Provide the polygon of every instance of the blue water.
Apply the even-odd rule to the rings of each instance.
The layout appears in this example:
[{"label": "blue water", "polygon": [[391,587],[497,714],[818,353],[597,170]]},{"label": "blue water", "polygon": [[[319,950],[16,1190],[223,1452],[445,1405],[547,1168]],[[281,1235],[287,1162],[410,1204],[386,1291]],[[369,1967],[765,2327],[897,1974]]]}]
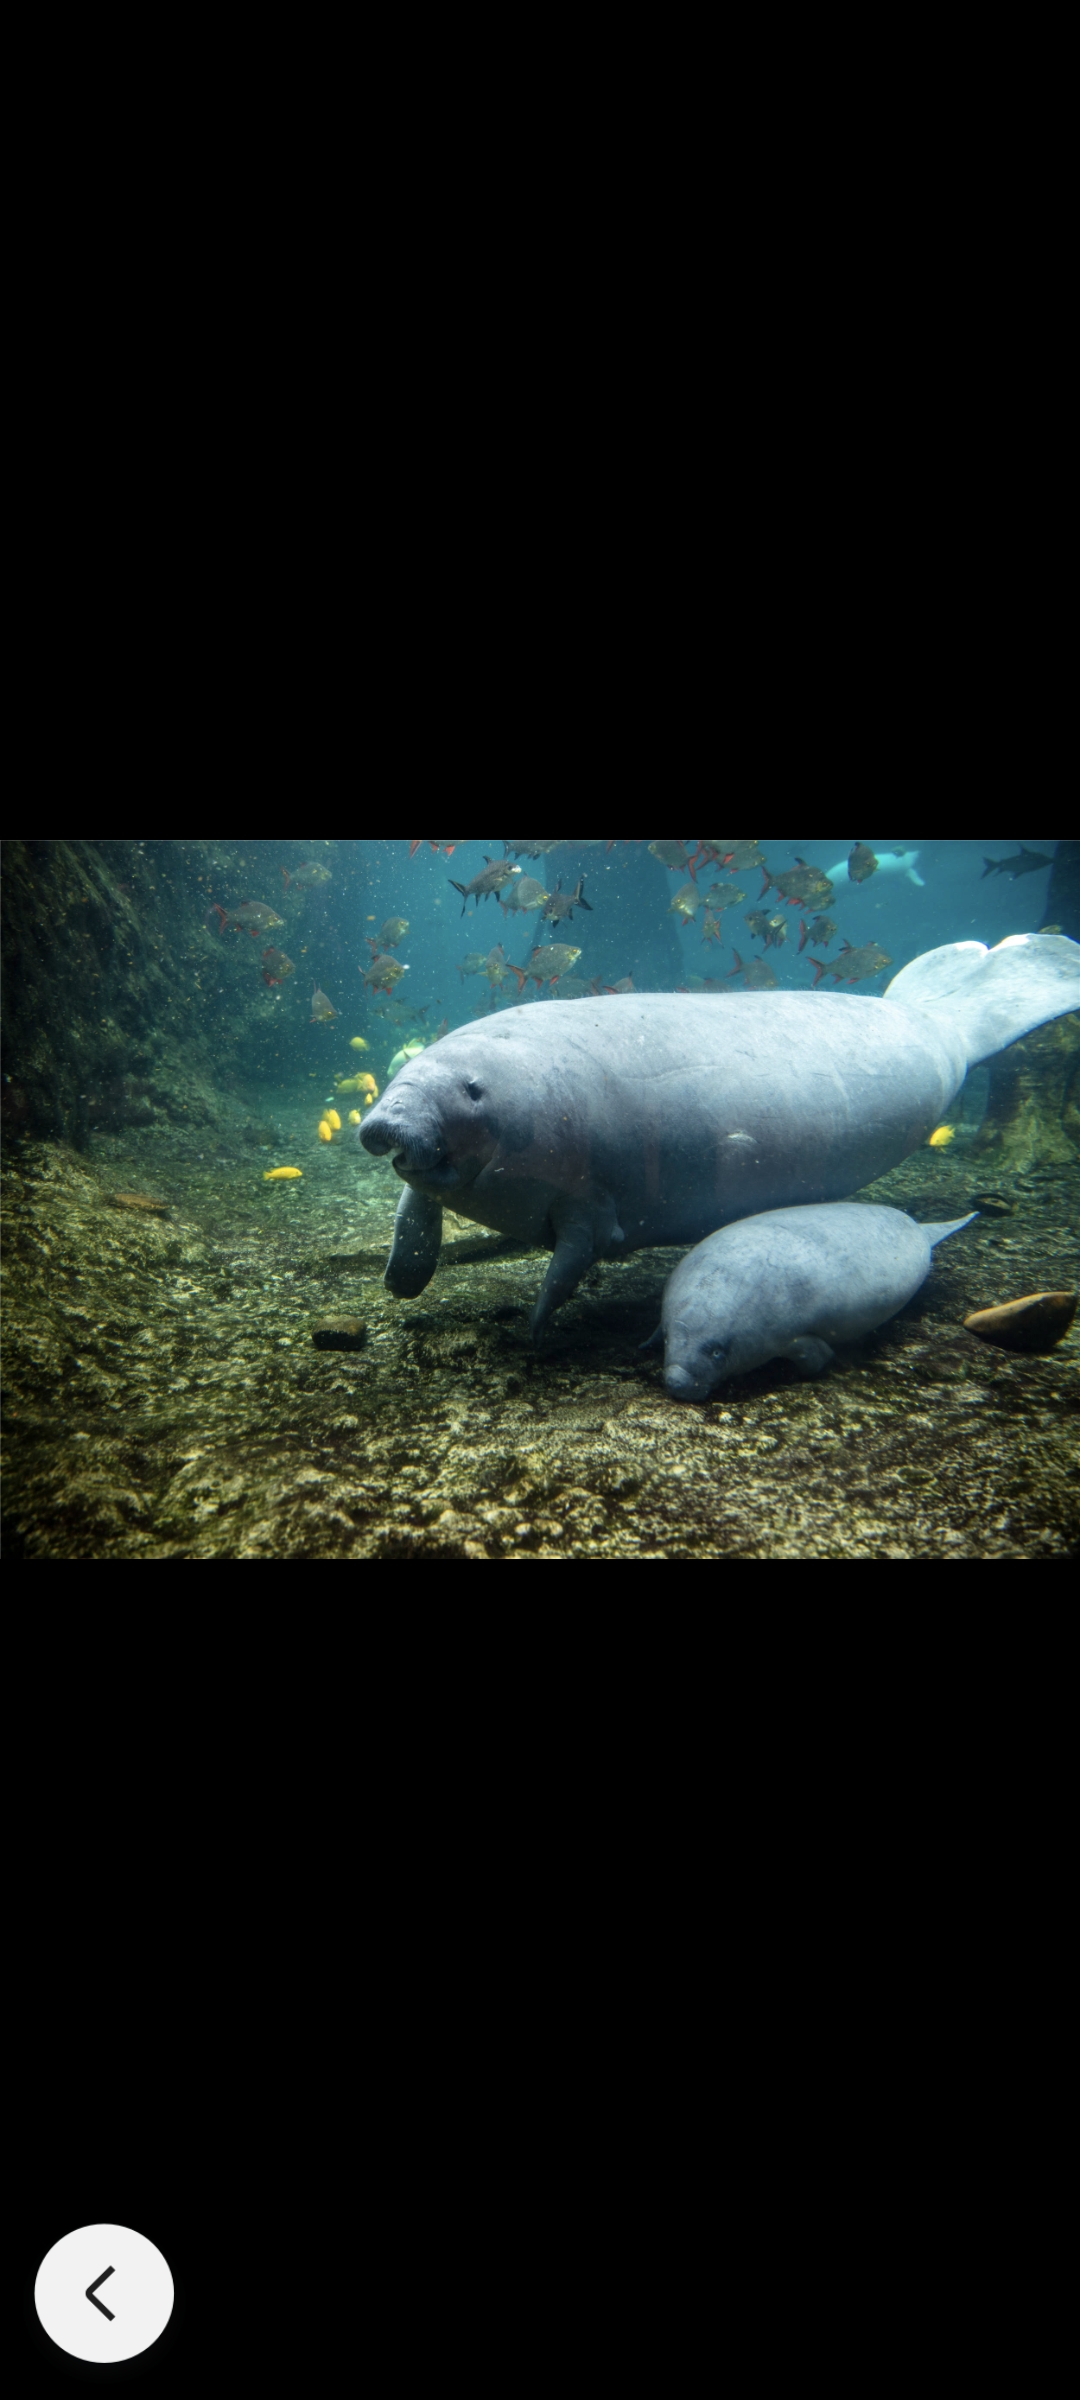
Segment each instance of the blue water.
[{"label": "blue water", "polygon": [[[1019,840],[917,842],[884,835],[870,844],[878,855],[917,850],[920,885],[883,867],[860,886],[840,875],[831,899],[807,911],[761,891],[762,875],[752,868],[734,876],[701,862],[698,889],[720,883],[745,891],[745,903],[724,913],[722,947],[702,942],[701,917],[683,925],[669,906],[687,877],[649,856],[646,842],[571,842],[547,859],[520,858],[522,873],[569,892],[582,876],[589,909],[556,926],[503,910],[495,896],[463,908],[454,883],[465,883],[505,853],[502,839],[463,841],[448,860],[425,844],[410,859],[408,839],[252,842],[226,851],[217,898],[231,906],[246,898],[270,902],[285,920],[268,938],[286,951],[297,971],[264,999],[258,970],[262,945],[231,931],[220,945],[200,927],[206,884],[191,884],[209,973],[200,975],[202,996],[224,1010],[231,1006],[241,959],[274,1042],[273,1059],[252,1054],[251,1069],[281,1080],[368,1065],[381,1081],[402,1040],[469,1023],[482,1010],[518,1002],[518,984],[508,976],[494,1002],[485,977],[458,972],[465,956],[502,944],[507,959],[523,965],[536,947],[556,940],[581,947],[573,975],[611,986],[629,975],[639,991],[674,990],[694,978],[711,978],[733,991],[744,987],[732,974],[736,949],[744,963],[765,957],[782,989],[813,989],[812,955],[835,960],[845,939],[857,948],[874,941],[890,956],[890,966],[852,986],[824,979],[821,988],[880,995],[906,962],[945,942],[975,939],[988,944],[1038,927],[1046,914],[1049,872],[983,878],[984,859],[1015,854]],[[394,1023],[363,981],[369,941],[393,915],[408,918],[409,931],[394,952],[407,971],[394,994],[394,1007],[422,1012],[418,1023]],[[761,842],[771,868],[791,865],[797,856],[825,871],[849,855],[852,838]],[[786,918],[788,941],[765,952],[743,921],[748,910]],[[801,914],[831,916],[839,931],[828,948],[798,948]],[[312,889],[284,891],[282,875],[311,859],[329,868],[330,881]],[[339,1015],[327,1025],[310,1023],[312,984],[325,992]],[[1056,845],[1033,834],[1025,846],[1050,858]],[[371,1043],[367,1059],[347,1049],[355,1033]],[[230,954],[231,972],[215,980],[212,962]],[[530,983],[527,1004],[545,1005]]]}]

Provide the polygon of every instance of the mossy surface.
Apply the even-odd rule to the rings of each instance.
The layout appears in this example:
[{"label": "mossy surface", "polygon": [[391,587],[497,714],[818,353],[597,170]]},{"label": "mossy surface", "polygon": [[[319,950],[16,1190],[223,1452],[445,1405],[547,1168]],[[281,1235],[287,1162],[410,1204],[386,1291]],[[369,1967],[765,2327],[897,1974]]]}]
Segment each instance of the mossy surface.
[{"label": "mossy surface", "polygon": [[[1049,1358],[1007,1357],[963,1329],[964,1314],[1030,1290],[1075,1286],[1076,1166],[993,1178],[1013,1214],[983,1219],[938,1249],[929,1282],[897,1318],[813,1383],[779,1361],[720,1389],[703,1409],[668,1400],[657,1355],[640,1355],[679,1251],[649,1251],[593,1271],[535,1352],[525,1322],[547,1262],[452,1221],[437,1276],[418,1302],[393,1302],[381,1284],[399,1183],[350,1143],[317,1144],[310,1111],[268,1124],[255,1095],[215,1104],[212,1125],[163,1123],[96,1135],[87,1150],[26,1138],[4,1160],[5,1553],[27,1559],[453,1559],[479,1563],[574,1558],[756,1559],[1062,1558],[1077,1549],[1078,1328]],[[924,1151],[862,1195],[938,1219],[962,1214],[988,1178],[964,1136],[943,1154]],[[312,1328],[335,1313],[363,1319],[367,1340],[358,1354],[314,1348]],[[169,1206],[167,1219],[111,1206],[116,1192],[140,1192]],[[303,1166],[303,1181],[267,1185],[263,1171],[287,1158]]]}]

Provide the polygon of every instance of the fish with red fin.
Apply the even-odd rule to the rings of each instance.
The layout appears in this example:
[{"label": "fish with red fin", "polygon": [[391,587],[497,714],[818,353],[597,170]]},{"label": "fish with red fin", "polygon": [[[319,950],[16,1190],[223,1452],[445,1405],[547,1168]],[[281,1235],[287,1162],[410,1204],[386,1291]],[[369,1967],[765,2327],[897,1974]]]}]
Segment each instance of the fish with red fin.
[{"label": "fish with red fin", "polygon": [[815,988],[823,975],[831,974],[837,982],[855,982],[874,975],[893,963],[892,957],[873,941],[854,949],[846,940],[835,960],[829,961],[810,959],[815,975]]},{"label": "fish with red fin", "polygon": [[823,916],[817,916],[809,926],[802,919],[800,938],[798,948],[800,953],[808,941],[826,947],[835,937],[837,930],[835,922]]},{"label": "fish with red fin", "polygon": [[235,930],[248,930],[253,938],[283,924],[284,920],[268,904],[247,901],[226,915],[228,926]]}]

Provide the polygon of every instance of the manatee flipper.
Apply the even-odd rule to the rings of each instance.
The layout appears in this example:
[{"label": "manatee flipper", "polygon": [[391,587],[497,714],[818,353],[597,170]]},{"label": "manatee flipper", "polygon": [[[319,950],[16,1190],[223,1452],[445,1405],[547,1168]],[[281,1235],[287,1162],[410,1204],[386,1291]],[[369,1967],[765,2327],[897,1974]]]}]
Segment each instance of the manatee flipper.
[{"label": "manatee flipper", "polygon": [[530,1317],[530,1331],[533,1341],[537,1341],[552,1314],[572,1293],[596,1255],[593,1213],[586,1205],[561,1204],[552,1214],[556,1238],[553,1254],[539,1295]]},{"label": "manatee flipper", "polygon": [[664,1347],[664,1332],[662,1323],[649,1338],[638,1346],[639,1354],[655,1351]]},{"label": "manatee flipper", "polygon": [[835,1354],[828,1344],[812,1336],[796,1337],[787,1344],[782,1354],[790,1359],[805,1376],[818,1375],[832,1363]]},{"label": "manatee flipper", "polygon": [[395,1216],[392,1249],[383,1279],[386,1288],[397,1297],[414,1297],[424,1290],[435,1272],[442,1239],[442,1203],[406,1185],[399,1200]]}]

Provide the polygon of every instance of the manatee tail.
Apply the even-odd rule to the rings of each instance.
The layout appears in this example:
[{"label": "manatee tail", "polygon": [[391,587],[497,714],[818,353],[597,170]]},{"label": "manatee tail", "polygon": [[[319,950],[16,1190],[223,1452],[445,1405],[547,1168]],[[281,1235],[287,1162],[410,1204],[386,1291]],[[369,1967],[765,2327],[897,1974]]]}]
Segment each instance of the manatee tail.
[{"label": "manatee tail", "polygon": [[885,997],[930,1016],[947,1019],[951,1032],[959,1032],[969,1068],[996,1054],[1041,1024],[1080,1008],[1080,944],[1063,935],[1028,934],[1008,936],[991,950],[979,942],[959,942],[939,947],[913,960],[886,987]]},{"label": "manatee tail", "polygon": [[926,1223],[920,1228],[928,1237],[932,1248],[941,1241],[962,1228],[979,1216],[980,1212],[976,1210],[958,1220]]}]

